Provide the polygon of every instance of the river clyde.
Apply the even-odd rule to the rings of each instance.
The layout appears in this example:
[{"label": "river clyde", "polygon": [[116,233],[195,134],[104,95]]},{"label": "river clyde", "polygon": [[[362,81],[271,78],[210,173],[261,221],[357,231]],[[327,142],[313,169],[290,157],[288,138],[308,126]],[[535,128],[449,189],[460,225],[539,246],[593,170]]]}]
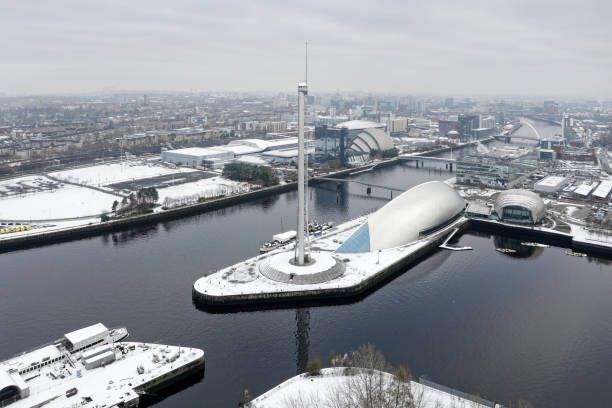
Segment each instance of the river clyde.
[{"label": "river clyde", "polygon": [[[606,260],[565,256],[565,249],[521,247],[519,240],[468,232],[459,239],[459,244],[472,246],[475,250],[459,252],[438,251],[358,302],[344,305],[212,314],[195,308],[191,299],[191,286],[198,277],[258,253],[259,244],[281,230],[294,229],[297,201],[293,191],[199,215],[91,238],[0,254],[0,359],[61,336],[65,332],[100,321],[109,326],[127,326],[133,340],[200,347],[206,351],[206,378],[189,383],[185,389],[157,402],[157,407],[233,407],[245,388],[256,396],[300,371],[310,357],[319,356],[325,361],[330,355],[372,342],[395,364],[406,363],[416,376],[424,374],[436,382],[499,401],[527,400],[539,407],[607,406],[611,399],[612,335],[612,268]],[[335,183],[323,183],[310,190],[311,218],[339,223],[383,206],[390,197],[389,191],[374,188],[370,197],[366,195],[365,186],[347,183],[339,196]],[[453,175],[440,169],[396,165],[356,176],[361,181],[404,189],[429,180],[445,180]],[[521,249],[515,257],[495,252],[495,246]]]}]

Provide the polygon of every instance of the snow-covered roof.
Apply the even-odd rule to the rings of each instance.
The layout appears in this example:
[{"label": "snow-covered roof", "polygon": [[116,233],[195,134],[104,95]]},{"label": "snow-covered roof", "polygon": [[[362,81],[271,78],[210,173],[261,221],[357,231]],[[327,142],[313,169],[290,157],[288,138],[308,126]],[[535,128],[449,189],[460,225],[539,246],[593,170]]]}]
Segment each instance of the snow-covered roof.
[{"label": "snow-covered roof", "polygon": [[273,140],[253,139],[243,139],[235,141],[230,142],[226,147],[237,146],[243,145],[258,149],[258,151],[262,151],[279,147],[296,145],[298,141],[297,137],[283,137],[285,138],[271,139]]},{"label": "snow-covered roof", "polygon": [[576,189],[574,192],[575,193],[582,196],[588,196],[594,188],[595,188],[596,184],[588,184],[584,183],[586,184],[580,184]]},{"label": "snow-covered roof", "polygon": [[242,155],[256,153],[262,151],[257,147],[247,145],[237,144],[233,145],[230,144],[219,147],[218,148],[222,150],[231,152],[236,155]]},{"label": "snow-covered roof", "polygon": [[191,147],[187,148],[172,150],[167,150],[163,153],[177,154],[202,157],[211,156],[222,154],[231,154],[232,152],[222,148],[212,147]]},{"label": "snow-covered roof", "polygon": [[566,179],[565,177],[559,176],[549,176],[535,183],[536,185],[554,187],[562,184],[565,183]]},{"label": "snow-covered roof", "polygon": [[370,121],[358,120],[350,120],[352,121],[343,122],[336,125],[337,128],[346,128],[350,130],[368,129],[373,128],[383,128],[386,126],[383,124]]},{"label": "snow-covered roof", "polygon": [[[298,155],[298,149],[283,149],[281,150],[272,150],[268,152],[264,152],[263,155],[266,156],[276,158],[283,158],[287,159],[295,157],[299,156]],[[307,149],[307,153],[310,154],[314,154],[315,150],[313,147]]]},{"label": "snow-covered roof", "polygon": [[98,336],[107,335],[108,331],[107,327],[101,323],[98,323],[93,325],[71,332],[65,334],[64,337],[72,344],[78,344],[89,339],[93,337]]},{"label": "snow-covered roof", "polygon": [[54,345],[49,345],[44,347],[33,350],[8,361],[7,360],[7,365],[11,368],[16,368],[20,370],[24,368],[29,367],[34,364],[41,363],[43,359],[47,360],[51,360],[61,356],[60,350]]},{"label": "snow-covered roof", "polygon": [[592,194],[594,196],[598,198],[606,198],[612,189],[612,180],[605,180],[601,182],[601,183],[595,190]]}]

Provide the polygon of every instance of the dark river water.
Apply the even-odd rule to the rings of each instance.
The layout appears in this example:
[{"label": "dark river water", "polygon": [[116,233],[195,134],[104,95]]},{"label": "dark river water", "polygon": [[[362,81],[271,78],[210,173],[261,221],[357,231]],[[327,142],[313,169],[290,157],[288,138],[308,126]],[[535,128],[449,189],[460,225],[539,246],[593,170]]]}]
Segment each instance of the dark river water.
[{"label": "dark river water", "polygon": [[[216,269],[257,254],[259,243],[282,229],[293,229],[296,212],[296,194],[291,192],[208,213],[128,231],[0,255],[0,359],[62,336],[64,332],[97,322],[112,326],[127,326],[134,340],[200,347],[206,350],[206,377],[188,383],[185,388],[159,401],[156,407],[234,407],[244,388],[256,396],[298,372],[309,358],[319,356],[325,361],[334,353],[347,351],[369,342],[381,349],[393,364],[407,363],[415,375],[425,374],[436,382],[500,401],[512,401],[523,398],[543,407],[609,406],[612,399],[612,268],[602,260],[565,256],[563,248],[531,248],[501,237],[470,233],[461,236],[459,244],[472,246],[475,250],[462,252],[438,251],[356,303],[343,305],[211,314],[193,306],[190,289],[197,278]],[[367,197],[364,186],[349,183],[338,199],[334,182],[311,189],[311,213],[316,220],[340,222],[374,210],[387,202],[390,192],[376,189]],[[360,180],[404,189],[428,180],[452,177],[448,172],[398,165],[359,175]],[[496,246],[521,248],[520,256],[511,257],[495,251]]]}]

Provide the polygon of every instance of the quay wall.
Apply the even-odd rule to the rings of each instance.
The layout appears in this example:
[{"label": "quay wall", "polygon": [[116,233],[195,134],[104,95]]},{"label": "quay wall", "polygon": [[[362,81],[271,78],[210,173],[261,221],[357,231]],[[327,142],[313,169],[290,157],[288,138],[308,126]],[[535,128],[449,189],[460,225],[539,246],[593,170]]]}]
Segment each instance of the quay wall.
[{"label": "quay wall", "polygon": [[383,269],[378,273],[350,287],[270,293],[218,296],[213,296],[198,292],[193,286],[192,291],[192,299],[196,307],[213,312],[217,310],[232,310],[237,308],[281,307],[288,304],[293,305],[325,304],[334,303],[346,303],[359,300],[379,287],[395,278],[402,273],[409,267],[428,256],[439,247],[454,228],[459,228],[458,234],[471,230],[496,234],[503,234],[510,237],[521,238],[567,248],[592,255],[603,257],[612,258],[612,247],[601,246],[584,242],[576,242],[570,234],[553,231],[546,231],[518,225],[505,224],[482,219],[465,218],[459,223],[454,223],[434,236],[428,244]]},{"label": "quay wall", "polygon": [[575,238],[569,233],[565,233],[558,231],[542,230],[526,226],[504,223],[483,219],[470,218],[469,229],[484,232],[503,234],[506,236],[534,240],[544,243],[567,248],[590,255],[607,258],[612,258],[612,246],[603,244],[598,244],[592,241],[586,242]]}]

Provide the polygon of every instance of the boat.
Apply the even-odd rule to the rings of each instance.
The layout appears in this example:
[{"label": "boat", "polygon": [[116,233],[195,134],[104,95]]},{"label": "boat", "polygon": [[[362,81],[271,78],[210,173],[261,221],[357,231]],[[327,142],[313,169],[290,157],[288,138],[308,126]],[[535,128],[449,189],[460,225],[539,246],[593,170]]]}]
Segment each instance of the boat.
[{"label": "boat", "polygon": [[67,333],[60,339],[30,350],[0,362],[0,407],[22,408],[43,406],[49,408],[72,406],[106,406],[137,407],[141,397],[156,389],[163,388],[187,375],[204,369],[204,353],[201,349],[155,344],[123,341],[129,334],[126,328],[107,329],[102,323],[97,324]]},{"label": "boat", "polygon": [[571,250],[567,250],[565,253],[566,255],[578,257],[586,257],[587,255],[587,254],[579,252],[576,252]]},{"label": "boat", "polygon": [[315,223],[309,223],[308,228],[308,232],[316,236],[320,235],[322,232],[330,229],[334,226],[332,222],[329,222],[321,224]]},{"label": "boat", "polygon": [[[284,246],[296,240],[297,234],[295,230],[292,230],[273,235],[272,240],[263,243],[260,247],[260,252],[263,253],[269,252]],[[333,228],[333,222],[327,222],[322,224],[316,223],[310,223],[308,226],[308,233],[314,236],[319,236],[325,231]]]},{"label": "boat", "polygon": [[295,241],[297,233],[293,230],[273,235],[272,240],[263,243],[260,247],[260,252],[263,253],[268,252],[281,247],[290,243],[291,242]]},{"label": "boat", "polygon": [[496,252],[497,251],[501,253],[508,254],[513,254],[517,252],[517,250],[509,248],[496,248]]},{"label": "boat", "polygon": [[521,245],[526,246],[534,247],[549,248],[550,246],[546,244],[544,244],[533,242],[521,242]]}]

